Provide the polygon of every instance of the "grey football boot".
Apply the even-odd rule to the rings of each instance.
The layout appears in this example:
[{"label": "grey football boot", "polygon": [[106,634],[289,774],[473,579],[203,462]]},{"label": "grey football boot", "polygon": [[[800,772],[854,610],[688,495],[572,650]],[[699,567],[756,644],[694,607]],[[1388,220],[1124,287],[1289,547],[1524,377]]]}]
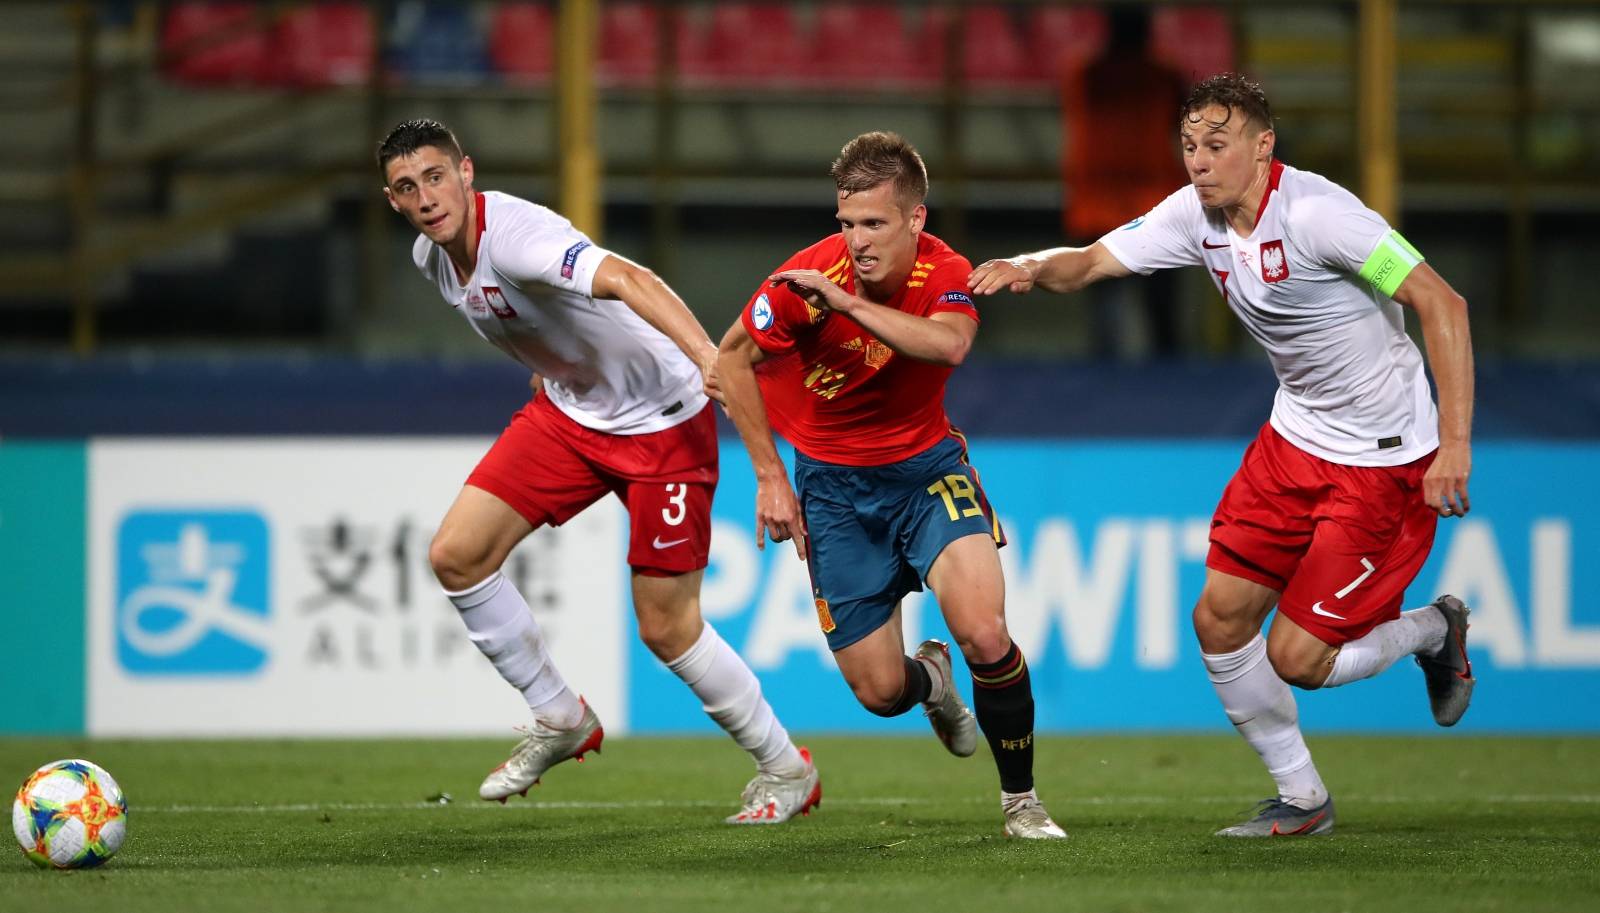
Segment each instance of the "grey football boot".
[{"label": "grey football boot", "polygon": [[726,823],[738,825],[756,825],[784,823],[796,815],[809,816],[812,808],[820,807],[822,792],[819,776],[808,748],[800,747],[799,752],[804,763],[804,770],[795,777],[786,777],[760,772],[748,783],[741,796],[741,811],[724,819]]},{"label": "grey football boot", "polygon": [[1423,671],[1432,712],[1437,724],[1444,727],[1453,726],[1467,710],[1475,685],[1466,645],[1470,609],[1459,599],[1450,595],[1442,595],[1431,605],[1444,616],[1447,626],[1444,644],[1438,652],[1430,656],[1417,655],[1416,660]]},{"label": "grey football boot", "polygon": [[536,720],[532,726],[520,729],[526,736],[514,749],[508,760],[493,770],[481,784],[479,794],[482,799],[504,803],[514,794],[526,795],[528,788],[537,784],[544,773],[555,765],[570,758],[581,762],[588,751],[600,752],[604,731],[594,711],[584,701],[582,718],[572,729],[556,730]]},{"label": "grey football boot", "polygon": [[1002,808],[1005,819],[1004,832],[1009,837],[1028,839],[1065,839],[1069,836],[1051,817],[1035,793],[1030,791],[1024,794],[1002,799]]},{"label": "grey football boot", "polygon": [[969,757],[975,753],[977,741],[977,726],[975,716],[965,704],[953,679],[953,670],[948,646],[942,641],[930,639],[923,642],[915,652],[915,658],[930,664],[943,683],[940,701],[924,703],[925,713],[937,737],[952,754],[961,757]]},{"label": "grey football boot", "polygon": [[1300,808],[1275,797],[1261,801],[1253,817],[1239,824],[1216,831],[1215,836],[1238,837],[1313,836],[1331,833],[1335,822],[1334,805],[1331,797],[1318,807],[1310,810]]}]

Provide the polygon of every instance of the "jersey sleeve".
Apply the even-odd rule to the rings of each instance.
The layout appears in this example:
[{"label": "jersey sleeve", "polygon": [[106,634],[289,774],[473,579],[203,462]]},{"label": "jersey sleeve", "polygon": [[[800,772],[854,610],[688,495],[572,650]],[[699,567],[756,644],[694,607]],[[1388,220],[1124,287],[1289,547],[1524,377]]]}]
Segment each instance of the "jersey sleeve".
[{"label": "jersey sleeve", "polygon": [[1203,264],[1200,243],[1195,233],[1205,225],[1205,218],[1197,196],[1191,185],[1173,193],[1147,213],[1104,235],[1099,241],[1118,261],[1135,273],[1147,276],[1157,270]]},{"label": "jersey sleeve", "polygon": [[963,257],[956,255],[944,259],[926,278],[924,288],[927,303],[923,315],[928,316],[943,312],[960,313],[970,317],[975,321],[981,321],[967,281],[971,271],[970,263]]},{"label": "jersey sleeve", "polygon": [[593,243],[566,220],[552,214],[542,225],[527,220],[514,223],[506,233],[493,235],[493,261],[496,271],[517,288],[523,288],[530,282],[584,295],[591,295],[594,274],[610,252]]},{"label": "jersey sleeve", "polygon": [[[794,349],[798,334],[811,325],[810,311],[805,302],[785,285],[773,286],[765,280],[742,311],[740,319],[752,339],[763,351],[773,355],[785,354]],[[799,268],[799,256],[791,258],[776,271]]]},{"label": "jersey sleeve", "polygon": [[1291,224],[1297,248],[1319,265],[1348,274],[1358,275],[1384,295],[1391,296],[1415,267],[1423,261],[1422,255],[1379,214],[1364,205],[1352,194],[1339,187],[1332,191],[1301,200]]}]

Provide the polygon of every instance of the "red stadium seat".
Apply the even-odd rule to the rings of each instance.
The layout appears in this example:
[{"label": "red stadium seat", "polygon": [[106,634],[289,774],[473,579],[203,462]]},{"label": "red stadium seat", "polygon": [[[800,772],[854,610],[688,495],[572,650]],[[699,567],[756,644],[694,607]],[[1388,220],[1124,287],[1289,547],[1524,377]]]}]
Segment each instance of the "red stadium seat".
[{"label": "red stadium seat", "polygon": [[547,80],[553,72],[554,58],[554,13],[550,4],[537,2],[516,2],[497,6],[491,23],[488,53],[492,68],[510,81],[527,82]]},{"label": "red stadium seat", "polygon": [[1037,78],[1052,81],[1080,68],[1100,52],[1107,40],[1107,25],[1103,13],[1098,9],[1086,7],[1040,7],[1030,16],[1027,29],[1029,51]]},{"label": "red stadium seat", "polygon": [[926,36],[910,28],[899,8],[892,5],[845,3],[827,3],[818,8],[815,38],[810,63],[814,77],[833,84],[869,86],[876,84],[905,85],[927,84],[936,80],[939,72],[940,44],[930,48],[923,42]]},{"label": "red stadium seat", "polygon": [[691,45],[681,62],[681,70],[688,78],[740,85],[792,82],[801,76],[805,68],[808,47],[789,6],[770,3],[719,3],[714,6],[709,25]]},{"label": "red stadium seat", "polygon": [[[602,5],[597,69],[601,82],[627,86],[651,85],[654,81],[658,57],[658,12],[655,4],[643,2],[609,2]],[[680,69],[682,62],[695,56],[690,11],[679,9],[674,37]]]},{"label": "red stadium seat", "polygon": [[962,48],[963,76],[973,84],[1011,86],[1039,80],[1037,68],[1031,65],[1028,52],[1009,9],[997,6],[979,6],[966,9],[963,25]]},{"label": "red stadium seat", "polygon": [[1152,18],[1151,37],[1155,56],[1181,73],[1190,84],[1219,72],[1234,70],[1236,66],[1233,29],[1227,12],[1219,8],[1199,7],[1171,7],[1158,9]]},{"label": "red stadium seat", "polygon": [[194,84],[244,84],[265,82],[271,57],[271,37],[267,29],[251,24],[257,15],[257,4],[245,2],[179,2],[171,7],[162,25],[160,40],[160,50],[164,72],[173,79]]},{"label": "red stadium seat", "polygon": [[372,15],[364,3],[342,2],[301,6],[285,14],[278,24],[274,37],[276,56],[273,68],[278,81],[301,87],[320,87],[364,84],[369,80],[375,60]]}]

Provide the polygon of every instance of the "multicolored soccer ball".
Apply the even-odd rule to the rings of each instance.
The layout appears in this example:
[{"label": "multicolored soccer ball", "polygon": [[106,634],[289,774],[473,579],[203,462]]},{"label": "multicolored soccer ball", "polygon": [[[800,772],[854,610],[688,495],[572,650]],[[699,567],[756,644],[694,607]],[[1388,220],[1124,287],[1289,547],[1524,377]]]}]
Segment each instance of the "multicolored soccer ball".
[{"label": "multicolored soccer ball", "polygon": [[127,805],[120,787],[107,771],[86,760],[60,760],[41,767],[22,784],[13,803],[13,830],[24,854],[39,867],[66,869],[95,867],[108,860],[120,847],[126,835]]}]

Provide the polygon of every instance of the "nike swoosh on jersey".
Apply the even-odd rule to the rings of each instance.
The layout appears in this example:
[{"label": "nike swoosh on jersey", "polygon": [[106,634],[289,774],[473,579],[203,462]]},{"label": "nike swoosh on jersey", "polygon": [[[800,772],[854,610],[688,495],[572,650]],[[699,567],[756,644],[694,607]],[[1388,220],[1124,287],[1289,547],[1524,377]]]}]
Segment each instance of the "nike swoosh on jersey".
[{"label": "nike swoosh on jersey", "polygon": [[1202,246],[1207,249],[1222,249],[1230,247],[1232,245],[1227,243],[1221,244],[1212,244],[1205,240],[1202,241]]},{"label": "nike swoosh on jersey", "polygon": [[1339,620],[1346,620],[1343,616],[1321,609],[1322,601],[1316,601],[1311,608],[1314,614]]},{"label": "nike swoosh on jersey", "polygon": [[653,539],[652,545],[656,550],[668,548],[685,543],[689,541],[687,537],[675,540],[664,542],[658,536]]}]

